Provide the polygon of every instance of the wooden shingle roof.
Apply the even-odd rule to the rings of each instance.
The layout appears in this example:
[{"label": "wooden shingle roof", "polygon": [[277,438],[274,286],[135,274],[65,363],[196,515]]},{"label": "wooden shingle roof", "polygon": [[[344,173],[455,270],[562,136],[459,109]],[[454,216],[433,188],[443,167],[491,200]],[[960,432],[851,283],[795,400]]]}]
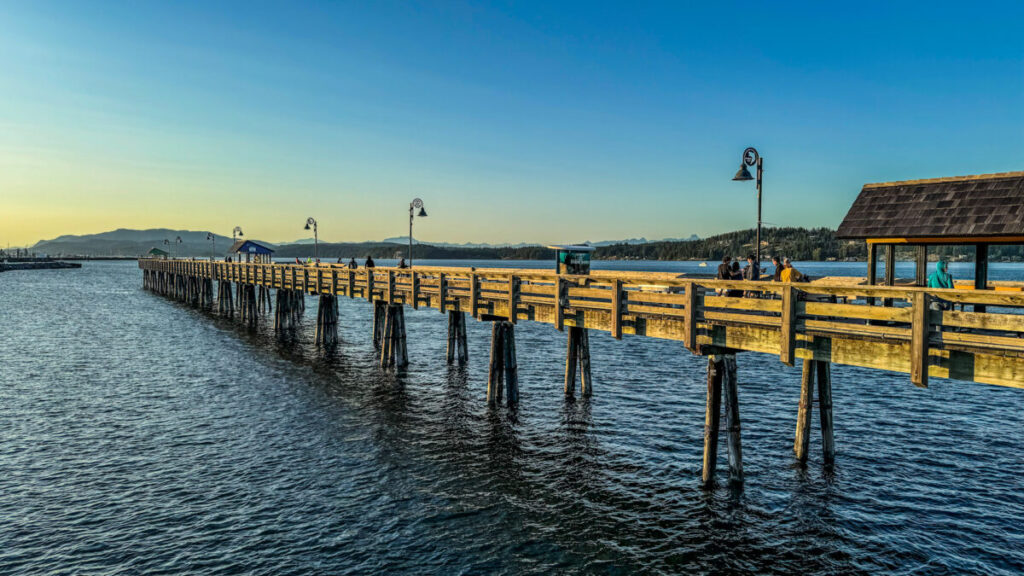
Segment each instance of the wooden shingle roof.
[{"label": "wooden shingle roof", "polygon": [[1024,237],[1024,171],[993,174],[870,184],[865,185],[837,231],[837,237],[849,239],[956,239],[958,243],[966,243],[971,239],[1009,239]]}]

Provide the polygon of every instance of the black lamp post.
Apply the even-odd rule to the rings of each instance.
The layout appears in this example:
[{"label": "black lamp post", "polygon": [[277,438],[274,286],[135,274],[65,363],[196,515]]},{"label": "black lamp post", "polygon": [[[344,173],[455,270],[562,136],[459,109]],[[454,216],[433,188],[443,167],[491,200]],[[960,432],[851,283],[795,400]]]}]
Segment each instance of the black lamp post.
[{"label": "black lamp post", "polygon": [[419,209],[419,213],[414,215],[421,217],[426,217],[427,214],[423,206],[423,202],[420,198],[416,198],[410,203],[409,210],[409,249],[408,266],[412,268],[413,257],[412,259],[413,230],[414,210]]},{"label": "black lamp post", "polygon": [[241,226],[237,226],[233,229],[232,234],[232,238],[233,242],[237,240],[237,236],[238,237],[244,236]]},{"label": "black lamp post", "polygon": [[215,236],[212,232],[208,232],[207,236],[207,240],[211,242],[211,253],[210,260],[213,261],[215,257]]},{"label": "black lamp post", "polygon": [[756,149],[750,146],[744,150],[740,168],[732,180],[737,181],[748,181],[754,179],[746,167],[756,165],[757,212],[757,222],[755,244],[755,262],[759,271],[761,262],[760,253],[761,243],[762,211],[762,180],[763,158],[760,157]]},{"label": "black lamp post", "polygon": [[318,261],[318,238],[317,221],[312,217],[308,217],[304,229],[308,231],[308,230],[312,229],[314,232],[314,259]]},{"label": "black lamp post", "polygon": [[170,240],[166,239],[164,239],[163,243],[168,253],[169,256],[170,254],[171,248],[170,243],[171,245]]},{"label": "black lamp post", "polygon": [[[175,244],[178,245],[180,245],[183,241],[181,237],[179,236],[177,236],[175,240]],[[178,249],[180,249],[179,247]]]}]

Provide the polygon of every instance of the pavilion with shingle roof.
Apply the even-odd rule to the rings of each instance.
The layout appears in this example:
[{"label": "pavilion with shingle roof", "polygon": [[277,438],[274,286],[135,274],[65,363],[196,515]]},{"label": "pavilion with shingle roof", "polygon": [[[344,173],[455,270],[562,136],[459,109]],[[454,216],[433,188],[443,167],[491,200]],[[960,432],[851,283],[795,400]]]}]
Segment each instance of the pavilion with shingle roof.
[{"label": "pavilion with shingle roof", "polygon": [[988,263],[988,246],[994,244],[1024,244],[1024,171],[880,183],[865,185],[837,231],[837,238],[863,240],[868,243],[868,284],[876,284],[877,247],[886,246],[885,285],[892,285],[894,281],[895,246],[916,246],[916,285],[925,286],[927,277],[927,246],[932,245],[974,245],[976,250],[975,289],[987,289]]}]

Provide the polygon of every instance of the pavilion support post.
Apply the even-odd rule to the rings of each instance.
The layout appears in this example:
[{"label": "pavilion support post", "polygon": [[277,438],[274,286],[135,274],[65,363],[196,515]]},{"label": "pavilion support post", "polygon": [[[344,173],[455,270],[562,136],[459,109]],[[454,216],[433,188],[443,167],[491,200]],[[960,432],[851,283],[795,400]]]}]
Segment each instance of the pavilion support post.
[{"label": "pavilion support post", "polygon": [[[875,243],[868,243],[867,268],[867,283],[869,286],[873,286],[877,284],[877,269],[878,245]],[[869,306],[874,306],[876,302],[875,297],[866,297],[866,304]],[[872,321],[868,320],[868,324],[872,324]]]},{"label": "pavilion support post", "polygon": [[830,363],[825,361],[816,361],[815,371],[817,375],[818,387],[818,403],[822,437],[823,460],[825,465],[833,465],[835,458],[832,394]]},{"label": "pavilion support post", "polygon": [[707,370],[707,392],[704,437],[704,447],[702,473],[702,481],[705,486],[709,486],[713,484],[717,463],[717,454],[720,423],[721,401],[721,372],[714,356],[709,356]]},{"label": "pavilion support post", "polygon": [[[983,290],[987,289],[989,252],[989,244],[976,244],[975,273],[974,290]],[[973,307],[975,312],[986,312],[986,306],[977,304]]]},{"label": "pavilion support post", "polygon": [[466,323],[465,312],[450,310],[448,313],[448,324],[446,358],[449,365],[457,361],[459,365],[464,365],[468,359],[468,345],[466,341]]},{"label": "pavilion support post", "polygon": [[875,285],[877,282],[877,267],[878,245],[874,243],[869,243],[868,246],[867,275],[867,285]]},{"label": "pavilion support post", "polygon": [[504,320],[492,321],[492,331],[487,394],[487,403],[493,406],[502,403],[503,396],[507,396],[508,406],[514,406],[518,402],[519,397],[517,363],[514,338],[514,326],[511,322]]},{"label": "pavilion support post", "polygon": [[[893,286],[895,283],[895,256],[896,246],[893,244],[887,244],[886,249],[885,274],[885,286]],[[892,298],[885,298],[883,301],[883,306],[890,307],[894,304]]]},{"label": "pavilion support post", "polygon": [[801,390],[799,404],[795,438],[794,449],[795,456],[799,462],[806,462],[810,436],[815,369],[817,361],[809,359],[804,359],[802,365]]},{"label": "pavilion support post", "polygon": [[923,287],[927,285],[927,245],[919,245],[915,247],[915,285],[919,287]]},{"label": "pavilion support post", "polygon": [[564,393],[566,397],[573,397],[575,392],[575,384],[577,369],[579,369],[582,396],[587,397],[591,396],[592,390],[591,368],[588,331],[584,328],[573,326],[568,328],[567,343],[567,350],[564,385]]}]

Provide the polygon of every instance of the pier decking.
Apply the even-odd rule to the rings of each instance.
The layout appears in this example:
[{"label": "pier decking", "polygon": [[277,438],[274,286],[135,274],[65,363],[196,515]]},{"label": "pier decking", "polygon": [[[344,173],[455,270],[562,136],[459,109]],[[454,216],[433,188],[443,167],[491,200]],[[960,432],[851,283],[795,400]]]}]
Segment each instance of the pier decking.
[{"label": "pier decking", "polygon": [[[595,272],[587,277],[505,269],[436,268],[351,270],[343,267],[158,260],[146,260],[138,264],[148,274],[232,282],[281,290],[365,299],[370,301],[467,313],[481,320],[533,321],[551,324],[560,330],[571,327],[605,331],[618,338],[625,334],[681,341],[693,353],[753,351],[778,355],[785,364],[804,359],[908,373],[915,384],[926,385],[929,377],[938,377],[1024,388],[1024,315],[1016,311],[931,310],[931,302],[948,302],[965,309],[973,306],[1024,307],[1024,294],[983,290],[948,290],[911,287],[845,286],[669,278],[670,274]],[[727,296],[729,290],[756,297]]]}]

